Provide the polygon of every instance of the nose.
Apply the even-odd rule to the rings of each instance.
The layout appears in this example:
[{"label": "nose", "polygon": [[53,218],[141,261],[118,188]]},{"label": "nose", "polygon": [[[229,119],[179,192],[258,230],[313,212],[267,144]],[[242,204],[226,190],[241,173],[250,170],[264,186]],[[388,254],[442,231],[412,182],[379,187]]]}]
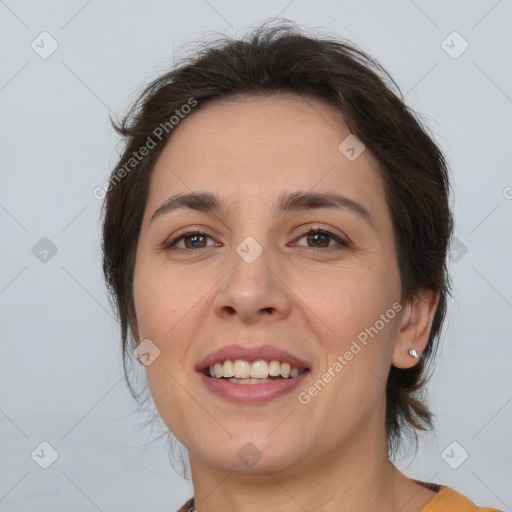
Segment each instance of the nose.
[{"label": "nose", "polygon": [[274,321],[282,319],[289,315],[291,310],[291,304],[290,297],[292,293],[285,283],[283,272],[279,270],[279,266],[273,264],[264,248],[262,253],[252,262],[235,253],[231,270],[226,275],[213,300],[213,307],[216,314],[224,319],[235,318],[246,324],[252,324],[263,321]]}]

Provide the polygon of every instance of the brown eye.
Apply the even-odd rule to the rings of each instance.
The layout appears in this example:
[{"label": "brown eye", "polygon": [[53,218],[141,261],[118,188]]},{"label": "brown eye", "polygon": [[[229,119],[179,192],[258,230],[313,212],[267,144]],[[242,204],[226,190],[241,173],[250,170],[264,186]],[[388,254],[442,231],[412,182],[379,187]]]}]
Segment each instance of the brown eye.
[{"label": "brown eye", "polygon": [[[307,239],[307,246],[316,249],[328,248],[330,249],[340,245],[346,247],[348,246],[348,243],[333,233],[325,230],[318,229],[314,229],[307,232],[302,235],[298,240],[305,238]],[[331,244],[332,240],[336,243]],[[302,245],[301,243],[296,245]]]},{"label": "brown eye", "polygon": [[[208,247],[206,244],[206,240],[211,237],[200,231],[190,231],[182,234],[166,243],[165,245],[165,249],[169,249],[175,247],[186,250],[189,249],[200,249]],[[180,247],[176,244],[181,243],[182,240],[184,242],[184,246]]]}]

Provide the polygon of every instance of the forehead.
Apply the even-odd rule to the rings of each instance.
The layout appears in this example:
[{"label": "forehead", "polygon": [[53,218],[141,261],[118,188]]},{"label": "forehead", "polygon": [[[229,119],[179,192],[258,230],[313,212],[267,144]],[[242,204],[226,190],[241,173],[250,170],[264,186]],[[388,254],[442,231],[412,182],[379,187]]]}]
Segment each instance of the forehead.
[{"label": "forehead", "polygon": [[175,128],[155,166],[151,180],[149,206],[154,207],[173,193],[207,190],[243,203],[274,204],[275,199],[285,191],[309,190],[319,192],[336,191],[379,207],[383,206],[383,187],[378,170],[378,162],[367,149],[352,162],[338,147],[351,134],[338,109],[324,101],[308,97],[280,94],[267,97],[248,97],[217,100],[196,109]]}]

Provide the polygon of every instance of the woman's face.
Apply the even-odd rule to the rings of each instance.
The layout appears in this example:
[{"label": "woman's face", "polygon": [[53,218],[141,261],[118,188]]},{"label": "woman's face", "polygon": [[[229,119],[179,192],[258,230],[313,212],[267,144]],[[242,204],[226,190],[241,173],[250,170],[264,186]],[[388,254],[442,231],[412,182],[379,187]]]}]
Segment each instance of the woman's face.
[{"label": "woman's face", "polygon": [[[161,353],[146,368],[149,386],[159,413],[173,434],[187,447],[192,463],[232,471],[298,470],[357,449],[364,442],[384,441],[385,385],[391,364],[399,321],[400,282],[391,220],[375,158],[350,138],[338,148],[350,133],[334,108],[318,100],[283,95],[264,98],[233,99],[214,102],[188,116],[177,127],[154,168],[137,251],[134,280],[137,339]],[[256,350],[252,359],[286,363],[287,356],[257,350],[264,345],[283,350],[304,363],[307,371],[294,379],[274,379],[268,384],[243,384],[209,378],[197,369],[213,351],[232,345]],[[207,193],[216,197],[220,208],[182,206],[161,208],[173,195]],[[347,199],[330,205],[285,199],[298,194],[342,195]],[[241,362],[237,368],[254,370],[254,365]],[[188,230],[202,233],[179,238]],[[329,234],[306,234],[317,229]],[[286,365],[273,366],[286,372]],[[282,199],[289,207],[281,209]]]}]

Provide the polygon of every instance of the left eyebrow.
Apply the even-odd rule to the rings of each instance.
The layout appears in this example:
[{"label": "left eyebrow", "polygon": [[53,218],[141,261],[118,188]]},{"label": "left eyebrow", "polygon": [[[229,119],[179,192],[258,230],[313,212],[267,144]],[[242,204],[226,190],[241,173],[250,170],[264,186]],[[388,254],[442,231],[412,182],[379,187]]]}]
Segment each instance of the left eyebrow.
[{"label": "left eyebrow", "polygon": [[[299,191],[292,193],[283,193],[274,207],[275,213],[286,213],[294,211],[302,211],[310,209],[341,209],[357,215],[367,222],[373,230],[377,229],[368,209],[361,204],[343,195],[332,193],[304,192]],[[168,198],[160,206],[152,215],[150,222],[152,222],[158,217],[180,209],[191,209],[206,212],[218,212],[227,210],[227,203],[216,195],[208,192],[193,192],[195,193],[177,194]]]},{"label": "left eyebrow", "polygon": [[370,225],[373,230],[376,230],[376,226],[368,209],[361,204],[341,194],[329,193],[305,192],[295,192],[282,195],[280,201],[280,211],[284,212],[295,211],[301,211],[311,209],[341,209],[357,215]]}]

